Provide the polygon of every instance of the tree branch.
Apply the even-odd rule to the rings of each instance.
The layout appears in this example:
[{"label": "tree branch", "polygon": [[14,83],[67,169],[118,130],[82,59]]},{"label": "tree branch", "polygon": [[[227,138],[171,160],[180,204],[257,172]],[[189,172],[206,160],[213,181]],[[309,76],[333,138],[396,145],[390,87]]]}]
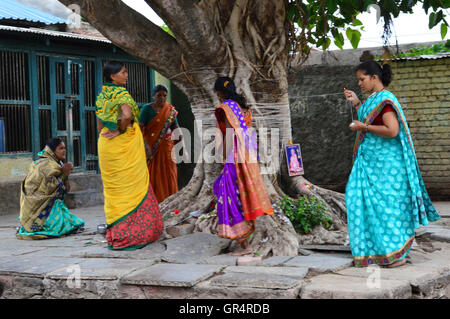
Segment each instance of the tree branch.
[{"label": "tree branch", "polygon": [[186,83],[186,79],[179,74],[181,67],[181,51],[177,41],[158,26],[153,23],[145,17],[121,1],[111,0],[60,0],[64,5],[76,4],[80,6],[80,14],[94,27],[99,31],[115,45],[119,47],[129,54],[144,62],[147,65],[167,77]]},{"label": "tree branch", "polygon": [[213,17],[207,12],[211,11],[215,1],[211,1],[211,3],[203,3],[202,1],[184,0],[145,0],[165,22],[174,34],[178,42],[183,49],[183,52],[190,52],[200,61],[216,61],[218,57],[218,52],[224,50],[222,41],[214,28]]}]

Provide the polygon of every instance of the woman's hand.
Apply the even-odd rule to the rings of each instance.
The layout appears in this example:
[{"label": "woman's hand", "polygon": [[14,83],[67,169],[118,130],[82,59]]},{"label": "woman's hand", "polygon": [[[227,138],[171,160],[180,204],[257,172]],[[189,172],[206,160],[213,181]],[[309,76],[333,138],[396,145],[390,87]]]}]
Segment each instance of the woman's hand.
[{"label": "woman's hand", "polygon": [[64,163],[64,165],[62,167],[62,173],[68,176],[72,173],[74,167],[72,162],[66,162],[68,163]]},{"label": "woman's hand", "polygon": [[350,130],[355,131],[363,130],[365,128],[365,124],[359,121],[355,120],[349,125]]},{"label": "woman's hand", "polygon": [[358,107],[361,103],[361,102],[357,96],[356,93],[350,90],[347,90],[345,87],[344,90],[344,94],[347,100],[351,102],[355,107]]},{"label": "woman's hand", "polygon": [[104,137],[108,139],[111,139],[119,135],[120,134],[119,130],[110,130],[106,132],[101,134]]}]

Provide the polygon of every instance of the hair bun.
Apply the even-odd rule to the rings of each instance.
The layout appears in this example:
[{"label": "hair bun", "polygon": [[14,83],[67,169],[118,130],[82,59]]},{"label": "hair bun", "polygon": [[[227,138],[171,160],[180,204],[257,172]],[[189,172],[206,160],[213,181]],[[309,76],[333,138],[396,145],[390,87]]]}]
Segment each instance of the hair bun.
[{"label": "hair bun", "polygon": [[382,67],[382,83],[386,86],[388,86],[390,83],[392,79],[392,70],[390,65],[386,63]]}]

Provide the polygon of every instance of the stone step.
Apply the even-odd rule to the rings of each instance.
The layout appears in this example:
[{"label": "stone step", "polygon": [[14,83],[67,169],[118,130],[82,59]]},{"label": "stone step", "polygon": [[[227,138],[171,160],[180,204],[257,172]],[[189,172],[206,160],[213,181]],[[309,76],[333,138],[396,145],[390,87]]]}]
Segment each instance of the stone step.
[{"label": "stone step", "polygon": [[332,274],[326,274],[311,278],[308,283],[303,286],[300,295],[300,299],[407,299],[412,297],[412,291],[411,286],[408,281],[402,280],[390,280],[380,279],[378,285],[376,285],[366,278],[360,277],[350,277]]},{"label": "stone step", "polygon": [[[71,174],[69,178],[71,187],[71,191],[68,196],[66,196],[67,201],[66,202],[69,208],[94,206],[103,204],[103,186],[100,174],[89,173],[89,172]],[[24,177],[10,179],[0,180],[0,207],[0,216],[11,215],[17,215],[20,210],[20,188]],[[95,192],[95,195],[88,196],[81,193],[84,191]]]},{"label": "stone step", "polygon": [[86,173],[77,173],[70,175],[69,179],[71,188],[71,192],[81,191],[89,189],[94,189],[98,191],[103,191],[103,186],[101,176],[100,174],[88,173],[90,172]]},{"label": "stone step", "polygon": [[94,206],[101,205],[104,203],[104,197],[103,192],[96,189],[87,189],[89,190],[77,191],[72,191],[65,195],[64,201],[69,209]]}]

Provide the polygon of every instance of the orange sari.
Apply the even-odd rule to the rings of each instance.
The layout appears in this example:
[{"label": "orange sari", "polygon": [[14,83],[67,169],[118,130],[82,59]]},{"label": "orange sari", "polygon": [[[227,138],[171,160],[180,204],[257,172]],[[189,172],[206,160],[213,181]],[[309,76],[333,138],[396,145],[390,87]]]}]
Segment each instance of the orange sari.
[{"label": "orange sari", "polygon": [[[246,128],[251,126],[252,117],[250,111],[243,112],[234,101],[228,100],[215,109],[215,114],[220,131],[224,132],[226,127],[225,118],[228,120],[235,133],[235,142],[236,146],[233,150],[234,163],[225,163],[224,170],[214,183],[213,188],[218,204],[217,211],[218,219],[219,237],[235,239],[239,242],[246,240],[255,231],[255,220],[259,217],[266,215],[273,215],[274,211],[267,193],[256,156],[256,147],[246,142],[249,137],[248,132],[243,130],[245,124]],[[238,204],[234,205],[234,199],[237,199]],[[238,191],[234,190],[237,186]]]},{"label": "orange sari", "polygon": [[148,123],[143,127],[143,136],[150,150],[150,155],[147,164],[150,177],[150,181],[157,199],[159,203],[174,193],[178,192],[177,175],[177,168],[176,164],[171,158],[171,153],[174,145],[174,141],[170,140],[170,136],[167,136],[167,131],[175,120],[178,113],[172,105],[166,102],[160,112]]}]

